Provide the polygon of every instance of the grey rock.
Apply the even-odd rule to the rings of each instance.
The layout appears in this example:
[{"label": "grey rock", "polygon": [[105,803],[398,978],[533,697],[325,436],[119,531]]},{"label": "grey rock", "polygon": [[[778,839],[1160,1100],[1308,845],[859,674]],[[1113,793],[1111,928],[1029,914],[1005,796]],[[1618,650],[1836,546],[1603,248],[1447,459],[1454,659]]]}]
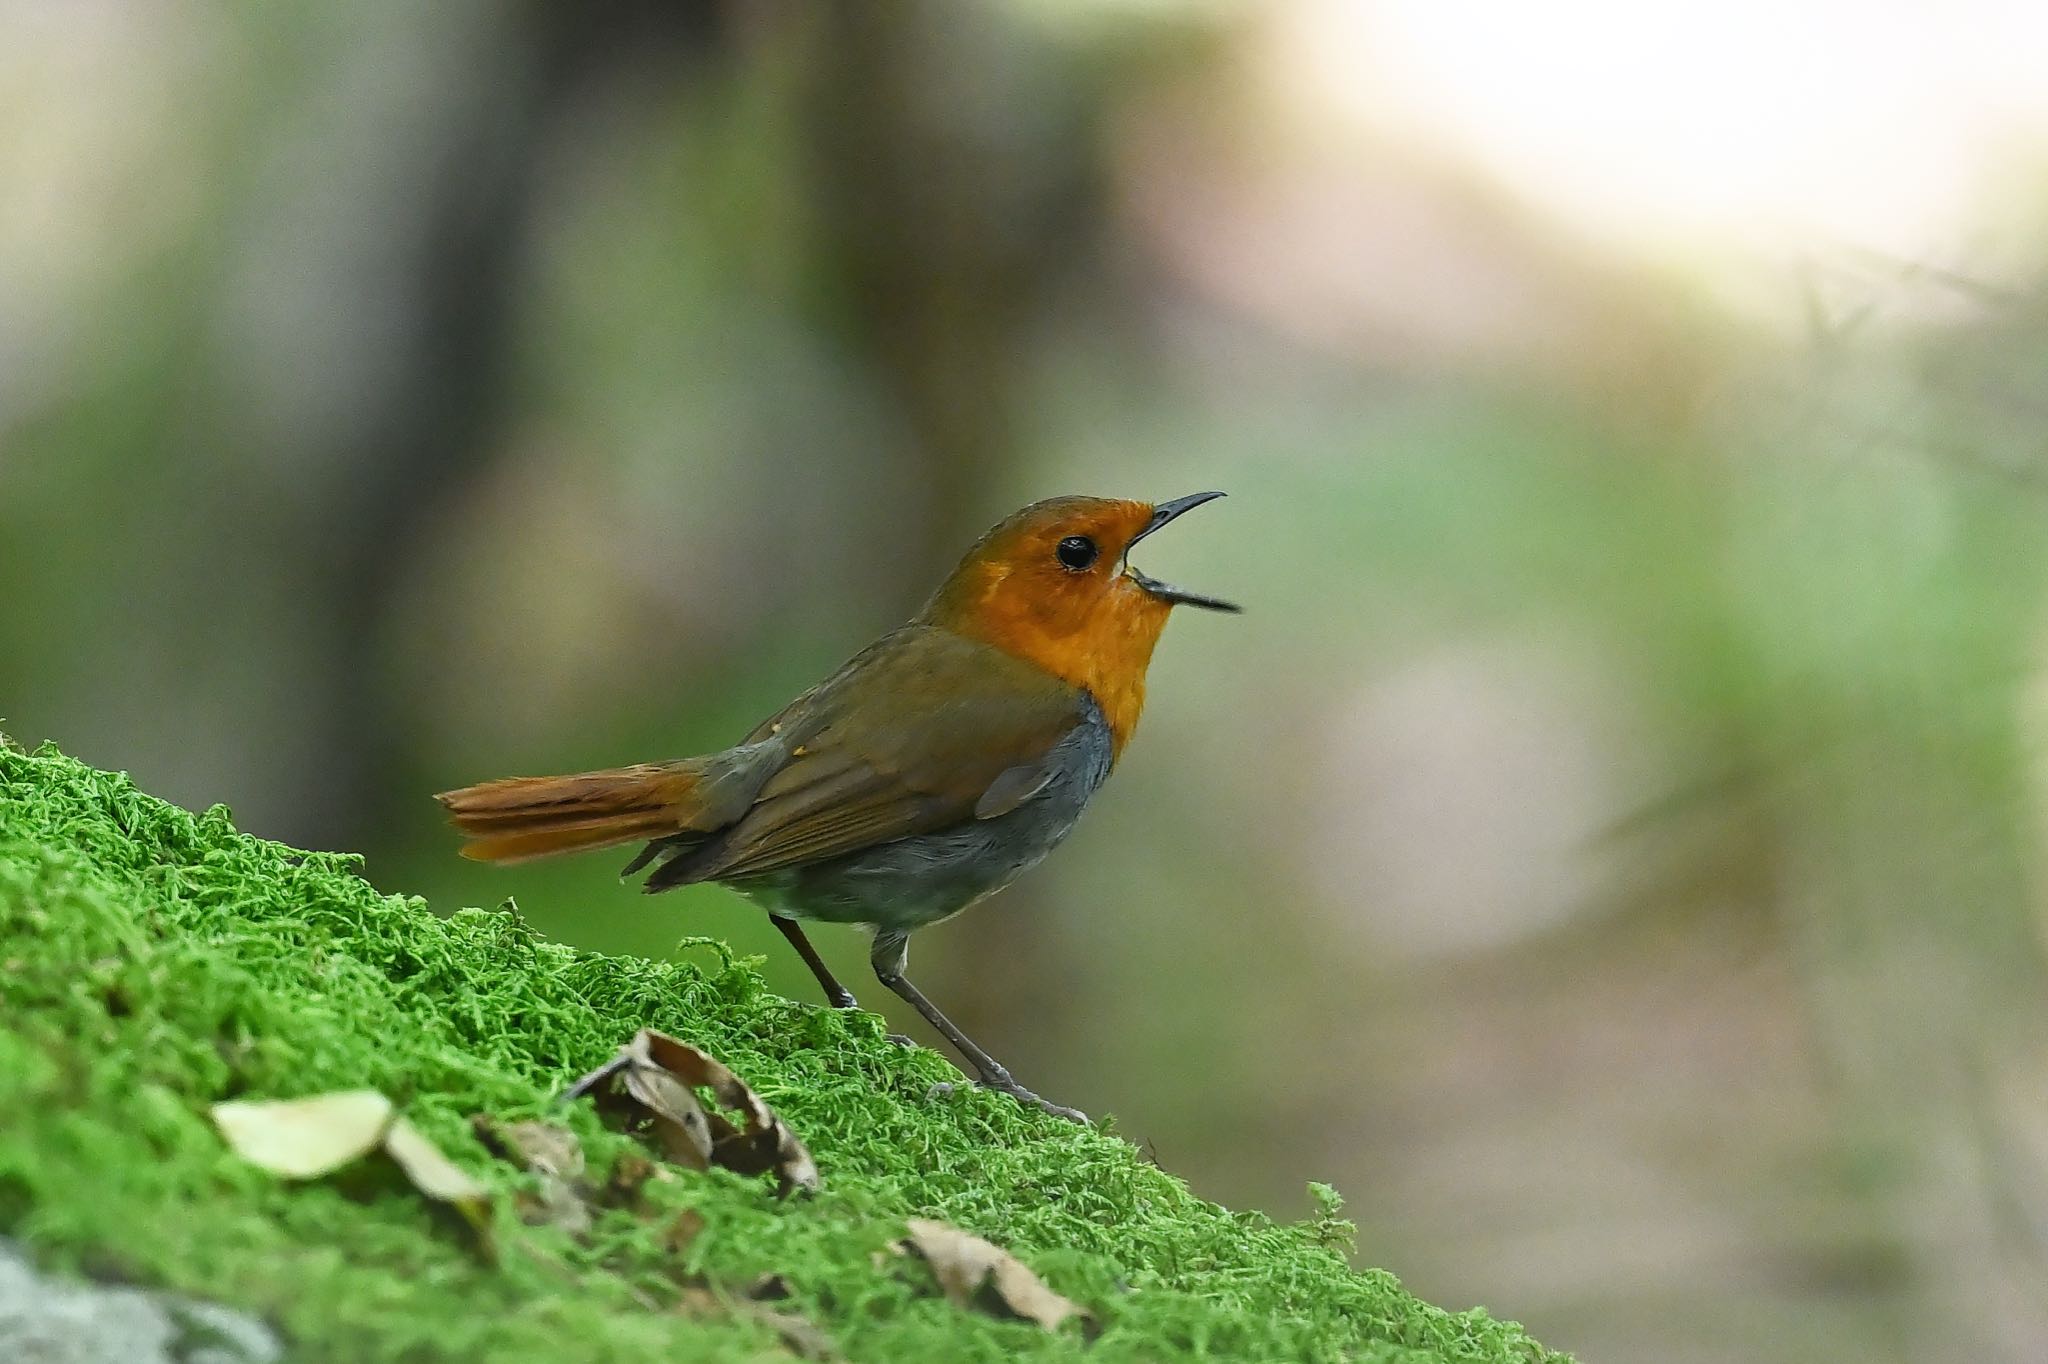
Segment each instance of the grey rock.
[{"label": "grey rock", "polygon": [[279,1340],[265,1324],[245,1314],[213,1304],[138,1288],[41,1276],[16,1244],[0,1238],[0,1359],[13,1364],[274,1364],[283,1357]]}]

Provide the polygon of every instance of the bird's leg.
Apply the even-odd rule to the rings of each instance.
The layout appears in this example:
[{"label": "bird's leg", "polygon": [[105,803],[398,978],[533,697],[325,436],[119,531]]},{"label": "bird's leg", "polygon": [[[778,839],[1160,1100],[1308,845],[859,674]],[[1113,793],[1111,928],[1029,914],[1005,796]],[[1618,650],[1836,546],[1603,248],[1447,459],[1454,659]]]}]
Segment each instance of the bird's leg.
[{"label": "bird's leg", "polygon": [[919,991],[903,974],[907,959],[907,934],[885,933],[876,935],[870,960],[878,980],[919,1012],[977,1071],[980,1085],[1011,1095],[1019,1102],[1085,1125],[1089,1118],[1077,1110],[1054,1104],[1020,1085],[1001,1064],[974,1043]]},{"label": "bird's leg", "polygon": [[850,1009],[858,1007],[855,996],[837,980],[796,921],[779,915],[769,914],[771,921],[784,935],[806,964],[823,990],[830,1006],[837,1009]]}]

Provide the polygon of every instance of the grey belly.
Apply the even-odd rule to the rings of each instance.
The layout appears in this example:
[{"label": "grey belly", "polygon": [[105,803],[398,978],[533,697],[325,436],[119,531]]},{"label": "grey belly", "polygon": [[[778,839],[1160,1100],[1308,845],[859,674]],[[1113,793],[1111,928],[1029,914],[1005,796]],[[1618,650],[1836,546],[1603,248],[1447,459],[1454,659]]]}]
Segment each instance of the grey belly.
[{"label": "grey belly", "polygon": [[1086,804],[1107,773],[1110,760],[1109,731],[1096,712],[1057,746],[1058,773],[1043,791],[1007,814],[896,840],[832,859],[724,883],[774,913],[794,918],[873,925],[885,931],[903,932],[950,917],[1004,886],[1043,859],[1072,830]]}]

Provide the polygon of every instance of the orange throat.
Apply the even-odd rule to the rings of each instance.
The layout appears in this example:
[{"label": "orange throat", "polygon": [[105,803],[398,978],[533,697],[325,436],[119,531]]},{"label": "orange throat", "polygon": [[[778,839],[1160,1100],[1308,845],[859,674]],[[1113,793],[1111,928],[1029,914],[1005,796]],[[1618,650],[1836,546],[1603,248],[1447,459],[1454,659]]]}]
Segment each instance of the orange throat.
[{"label": "orange throat", "polygon": [[1113,762],[1134,732],[1144,705],[1146,669],[1171,608],[1123,578],[1110,593],[1076,621],[1073,613],[1035,610],[1016,597],[991,591],[959,609],[942,612],[935,623],[1003,650],[1088,693],[1100,707],[1111,731]]}]

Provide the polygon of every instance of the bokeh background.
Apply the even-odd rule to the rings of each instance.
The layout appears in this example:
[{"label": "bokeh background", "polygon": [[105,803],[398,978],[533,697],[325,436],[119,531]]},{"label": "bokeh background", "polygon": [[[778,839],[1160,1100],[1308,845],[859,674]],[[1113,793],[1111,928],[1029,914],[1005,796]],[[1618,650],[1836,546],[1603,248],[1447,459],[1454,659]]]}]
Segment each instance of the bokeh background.
[{"label": "bokeh background", "polygon": [[[1360,1225],[1359,1255],[1449,1306],[1482,1303],[1591,1361],[2036,1361],[2048,1357],[2048,764],[2048,8],[1999,0],[1488,4],[1473,0],[862,0],[352,5],[301,0],[8,0],[0,6],[0,714],[6,726],[302,846],[363,849],[373,881],[451,907],[505,900],[554,937],[598,949],[668,955],[687,934],[725,938],[803,998],[812,985],[757,913],[713,887],[648,901],[612,880],[613,855],[504,871],[460,862],[427,793],[488,776],[608,765],[717,747],[911,610],[975,533],[1039,495],[1228,492],[1140,555],[1147,570],[1244,601],[1241,619],[1181,612],[1158,653],[1146,726],[1088,821],[1040,873],[914,945],[923,984],[1028,1083],[1118,1123],[1207,1196],[1298,1218],[1311,1178],[1337,1183]],[[862,980],[859,939],[824,929],[827,955]]]}]

